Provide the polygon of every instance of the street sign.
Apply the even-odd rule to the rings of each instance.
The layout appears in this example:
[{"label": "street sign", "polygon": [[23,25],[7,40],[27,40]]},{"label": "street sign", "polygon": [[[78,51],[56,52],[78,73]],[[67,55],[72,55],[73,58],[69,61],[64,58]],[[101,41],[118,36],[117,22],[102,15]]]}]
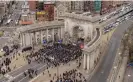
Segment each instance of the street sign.
[{"label": "street sign", "polygon": [[46,14],[46,12],[37,12],[37,15],[42,15]]}]

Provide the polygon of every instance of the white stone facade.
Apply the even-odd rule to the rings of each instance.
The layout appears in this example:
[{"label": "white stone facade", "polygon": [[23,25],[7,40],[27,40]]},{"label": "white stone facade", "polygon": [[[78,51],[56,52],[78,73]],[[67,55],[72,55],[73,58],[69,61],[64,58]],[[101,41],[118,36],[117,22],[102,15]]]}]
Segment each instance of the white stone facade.
[{"label": "white stone facade", "polygon": [[[74,33],[74,28],[78,26],[79,27],[83,30],[83,34],[82,38],[87,39],[87,37],[90,37],[92,41],[91,42],[92,44],[88,46],[88,44],[84,44],[87,46],[84,50],[83,48],[83,56],[84,60],[83,65],[84,63],[83,68],[89,71],[93,70],[99,58],[99,47],[98,47],[100,43],[99,37],[98,36],[98,40],[95,40],[96,36],[96,35],[93,34],[97,34],[96,27],[94,27],[93,23],[89,22],[91,21],[82,20],[78,20],[74,18],[68,18],[70,17],[66,18],[65,17],[64,24],[60,24],[56,25],[53,24],[44,26],[39,25],[37,26],[41,26],[40,29],[36,27],[33,29],[29,29],[28,31],[24,30],[21,34],[22,35],[21,38],[22,46],[26,46],[35,44],[38,45],[43,43],[43,40],[51,41],[49,40],[55,41],[55,36],[56,37],[57,37],[56,39],[60,39],[67,40],[71,38],[69,37],[73,37]],[[93,41],[93,40],[96,41],[96,43],[94,42]],[[56,36],[55,35],[56,33]]]},{"label": "white stone facade", "polygon": [[85,21],[80,20],[78,21],[74,19],[66,18],[65,21],[65,31],[70,33],[71,38],[73,35],[73,31],[76,26],[78,26],[83,29],[84,35],[83,33],[84,36],[82,38],[86,39],[88,36],[92,38],[91,39],[93,38],[93,32],[95,29],[95,27],[93,27],[92,23],[88,23]]}]

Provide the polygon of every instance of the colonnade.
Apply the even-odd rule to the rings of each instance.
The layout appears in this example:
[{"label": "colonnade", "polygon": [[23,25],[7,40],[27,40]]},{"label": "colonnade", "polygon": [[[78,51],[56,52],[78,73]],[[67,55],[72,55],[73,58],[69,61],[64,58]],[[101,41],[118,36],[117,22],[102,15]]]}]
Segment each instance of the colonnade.
[{"label": "colonnade", "polygon": [[24,46],[22,47],[31,45],[36,44],[36,45],[43,44],[45,39],[45,41],[52,41],[50,40],[55,41],[55,38],[59,39],[58,40],[63,38],[64,30],[63,28],[59,27],[55,28],[45,29],[39,31],[27,32],[22,33],[20,34],[21,38],[20,36],[21,42],[21,46]]},{"label": "colonnade", "polygon": [[88,71],[91,72],[94,68],[98,62],[100,57],[100,47],[97,47],[97,48],[90,52],[86,51],[83,51],[83,68]]}]

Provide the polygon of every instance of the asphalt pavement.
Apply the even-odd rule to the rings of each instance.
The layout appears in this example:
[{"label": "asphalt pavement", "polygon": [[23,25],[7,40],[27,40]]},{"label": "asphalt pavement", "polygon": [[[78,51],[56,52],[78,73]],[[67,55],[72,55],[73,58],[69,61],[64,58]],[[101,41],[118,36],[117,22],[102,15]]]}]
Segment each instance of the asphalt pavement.
[{"label": "asphalt pavement", "polygon": [[133,82],[133,67],[127,67],[126,70],[124,78],[124,81],[122,82]]},{"label": "asphalt pavement", "polygon": [[133,19],[125,21],[121,24],[119,25],[118,26],[112,36],[109,42],[108,47],[108,48],[104,57],[98,68],[95,73],[92,77],[89,82],[107,82],[107,79],[109,75],[111,69],[113,65],[114,59],[116,55],[117,50],[119,47],[120,46],[120,42],[124,33],[124,32],[127,28],[131,26],[132,23],[133,25],[133,22],[130,21],[133,20]]},{"label": "asphalt pavement", "polygon": [[0,37],[0,49],[2,49],[4,45],[8,42],[9,38],[5,37]]},{"label": "asphalt pavement", "polygon": [[[44,63],[31,62],[33,63],[29,64],[28,64],[20,68],[10,72],[11,73],[7,73],[7,75],[10,75],[8,76],[13,77],[13,81],[17,82],[21,82],[19,81],[24,82],[28,82],[30,80],[29,77],[24,77],[24,74],[23,74],[25,70],[26,73],[27,69],[33,68],[32,69],[38,70],[38,73],[41,73],[45,68],[46,70],[46,64]],[[6,82],[10,80],[9,78],[5,77],[4,77],[0,79],[0,82]]]},{"label": "asphalt pavement", "polygon": [[[24,1],[18,1],[18,4],[16,4],[12,5],[9,11],[10,11],[8,15],[4,17],[6,18],[3,19],[3,24],[0,26],[14,26],[16,25],[16,21],[20,19],[21,15],[22,6],[24,3]],[[13,20],[7,25],[6,24],[6,23],[9,19]],[[11,15],[11,17],[8,16]]]},{"label": "asphalt pavement", "polygon": [[9,24],[9,26],[15,26],[16,25],[16,21],[20,19],[21,15],[22,5],[25,3],[21,1],[18,1],[20,2],[16,5],[15,6],[13,9],[13,12],[11,18],[12,20]]}]

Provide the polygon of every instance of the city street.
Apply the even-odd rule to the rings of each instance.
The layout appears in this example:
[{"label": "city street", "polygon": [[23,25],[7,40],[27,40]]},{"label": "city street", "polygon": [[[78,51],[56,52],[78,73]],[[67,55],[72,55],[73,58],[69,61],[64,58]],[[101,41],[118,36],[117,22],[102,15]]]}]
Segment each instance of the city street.
[{"label": "city street", "polygon": [[10,37],[0,37],[0,49],[2,49],[4,45],[8,42],[9,38]]},{"label": "city street", "polygon": [[[42,72],[43,70],[44,72],[44,68],[45,70],[47,66],[45,65],[47,64],[42,63],[38,64],[37,62],[32,62],[32,63],[28,65],[28,64],[24,66],[19,69],[16,70],[9,73],[7,74],[10,76],[14,78],[13,81],[18,82],[28,82],[30,80],[29,77],[24,77],[23,73],[25,73],[23,72],[28,70],[26,69],[32,68],[36,70],[37,69],[38,70],[38,74]],[[7,81],[11,80],[5,77],[4,77],[0,79],[0,82]]]},{"label": "city street", "polygon": [[[122,36],[124,32],[132,23],[130,20],[126,20],[128,21],[125,21],[117,27],[116,31],[114,32],[109,42],[108,49],[106,52],[106,53],[101,63],[100,64],[99,69],[97,69],[94,75],[89,82],[107,82],[108,77],[114,61],[114,59],[116,55],[117,49],[119,48],[121,39],[122,39]],[[132,18],[131,20],[133,20]]]},{"label": "city street", "polygon": [[133,67],[127,67],[125,73],[124,77],[124,81],[122,82],[133,82]]},{"label": "city street", "polygon": [[[2,27],[3,26],[13,26],[17,25],[17,21],[18,23],[21,16],[22,5],[25,3],[23,1],[19,1],[17,5],[16,4],[12,5],[12,10],[10,7],[11,11],[10,9],[10,14],[5,17],[3,21]],[[8,22],[11,18],[11,22],[10,20],[9,24],[7,24],[7,20]],[[10,18],[9,16],[10,15]]]},{"label": "city street", "polygon": [[22,6],[24,3],[23,1],[19,1],[17,5],[14,6],[12,10],[14,10],[11,12],[13,12],[11,16],[11,20],[12,20],[9,24],[9,26],[15,26],[16,25],[16,21],[20,21],[19,20],[21,16],[21,12]]}]

